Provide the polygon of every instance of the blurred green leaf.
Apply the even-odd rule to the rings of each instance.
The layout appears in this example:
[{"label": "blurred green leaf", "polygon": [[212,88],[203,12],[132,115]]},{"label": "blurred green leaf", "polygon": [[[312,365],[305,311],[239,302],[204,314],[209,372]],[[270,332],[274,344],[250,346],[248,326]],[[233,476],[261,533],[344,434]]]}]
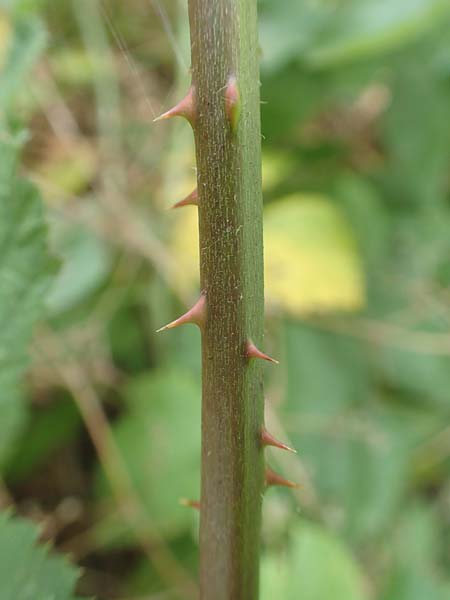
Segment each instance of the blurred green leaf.
[{"label": "blurred green leaf", "polygon": [[370,391],[368,358],[363,344],[357,340],[336,335],[326,331],[322,331],[307,323],[291,321],[286,321],[283,329],[284,335],[284,351],[287,367],[287,384],[286,388],[287,404],[286,409],[294,411],[305,411],[332,416],[362,405]]},{"label": "blurred green leaf", "polygon": [[[128,384],[126,391],[127,412],[113,428],[114,435],[128,468],[137,493],[144,503],[150,517],[167,536],[175,535],[188,528],[192,520],[192,513],[178,503],[181,498],[198,498],[200,491],[200,390],[197,380],[176,370],[144,373]],[[108,486],[101,475],[98,480],[98,497],[104,497]],[[101,538],[108,534],[108,519],[99,532]]]},{"label": "blurred green leaf", "polygon": [[283,598],[283,600],[337,600],[365,600],[369,598],[362,571],[346,547],[323,528],[304,521],[290,532],[290,544],[285,555],[276,556],[270,554],[263,559],[262,567],[261,600],[271,600],[275,598]]},{"label": "blurred green leaf", "polygon": [[339,3],[330,14],[312,49],[307,54],[307,60],[313,65],[319,67],[328,67],[342,64],[352,60],[365,59],[382,53],[412,41],[427,31],[434,25],[439,25],[443,19],[450,15],[450,6],[446,0],[351,0],[343,3]]},{"label": "blurred green leaf", "polygon": [[45,546],[39,546],[37,542],[39,533],[36,528],[22,519],[12,518],[9,514],[2,512],[0,516],[0,597],[4,600],[75,600],[74,589],[79,573],[63,557],[50,554]]},{"label": "blurred green leaf", "polygon": [[450,8],[447,0],[347,0],[343,2],[329,3],[323,0],[297,2],[290,0],[281,0],[274,4],[263,3],[261,34],[265,64],[270,68],[278,67],[294,57],[305,62],[313,68],[336,67],[350,62],[374,57],[412,42],[450,16]]},{"label": "blurred green leaf", "polygon": [[370,385],[370,355],[363,342],[292,323],[286,329],[286,350],[288,375],[287,401],[283,408],[283,420],[295,447],[301,448],[303,459],[312,474],[314,482],[319,491],[322,507],[334,513],[336,525],[353,540],[369,539],[378,535],[394,517],[407,487],[416,445],[439,430],[441,415],[395,403]]},{"label": "blurred green leaf", "polygon": [[381,596],[381,600],[418,600],[424,598],[432,600],[446,600],[448,596],[449,582],[445,583],[443,578],[436,568],[437,563],[442,550],[440,546],[440,526],[437,513],[432,510],[431,506],[420,505],[416,504],[403,513],[388,550],[391,555],[392,565],[390,571],[386,588]]},{"label": "blurred green leaf", "polygon": [[10,50],[10,46],[13,35],[12,34],[12,28],[10,20],[7,15],[0,7],[0,70],[3,69]]},{"label": "blurred green leaf", "polygon": [[11,103],[23,84],[26,77],[37,59],[45,44],[46,38],[45,31],[40,22],[33,17],[27,17],[23,16],[14,23],[13,41],[10,44],[8,55],[4,66],[0,71],[0,109],[5,110]]},{"label": "blurred green leaf", "polygon": [[[409,55],[393,62],[391,68],[395,74],[391,86],[392,100],[382,123],[389,162],[386,166],[385,178],[391,202],[405,207],[416,205],[424,212],[429,211],[433,206],[442,203],[447,179],[446,166],[450,158],[450,124],[448,118],[448,108],[450,100],[450,91],[445,80],[438,77],[434,73],[429,48],[421,46]],[[422,60],[422,68],[417,70],[417,60]]]},{"label": "blurred green leaf", "polygon": [[43,463],[55,451],[71,442],[79,431],[81,423],[80,416],[76,407],[72,401],[65,401],[58,399],[52,406],[39,409],[32,414],[27,427],[17,440],[12,454],[6,464],[4,478],[10,485],[22,481],[32,475],[33,471]]},{"label": "blurred green leaf", "polygon": [[[18,151],[11,139],[0,142],[0,155],[3,161],[0,172],[0,328],[2,333],[0,339],[0,462],[4,461],[11,448],[14,439],[24,422],[25,410],[20,390],[20,381],[28,361],[26,351],[36,319],[42,314],[44,297],[50,282],[54,267],[46,248],[46,228],[43,218],[41,201],[37,190],[28,183],[15,177],[14,158]],[[4,132],[5,137],[10,135]]]},{"label": "blurred green leaf", "polygon": [[110,248],[102,241],[83,227],[73,225],[60,220],[54,220],[51,232],[54,251],[62,260],[62,267],[49,292],[46,302],[49,311],[54,315],[70,310],[83,301],[103,284],[109,273],[112,265],[112,259]]}]

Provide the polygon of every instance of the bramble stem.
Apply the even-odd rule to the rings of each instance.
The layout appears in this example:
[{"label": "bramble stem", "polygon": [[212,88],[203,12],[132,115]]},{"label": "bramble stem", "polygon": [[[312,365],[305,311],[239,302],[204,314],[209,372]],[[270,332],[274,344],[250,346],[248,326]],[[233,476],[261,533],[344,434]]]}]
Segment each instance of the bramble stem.
[{"label": "bramble stem", "polygon": [[262,342],[264,311],[260,120],[256,0],[188,0],[191,33],[192,75],[196,115],[194,123],[198,176],[201,287],[206,294],[206,318],[202,333],[202,468],[200,534],[200,583],[202,600],[257,600],[258,588],[261,500],[264,483],[264,469],[260,433],[263,422],[263,390],[261,361],[249,359],[246,355],[247,340],[251,339],[259,348]]}]

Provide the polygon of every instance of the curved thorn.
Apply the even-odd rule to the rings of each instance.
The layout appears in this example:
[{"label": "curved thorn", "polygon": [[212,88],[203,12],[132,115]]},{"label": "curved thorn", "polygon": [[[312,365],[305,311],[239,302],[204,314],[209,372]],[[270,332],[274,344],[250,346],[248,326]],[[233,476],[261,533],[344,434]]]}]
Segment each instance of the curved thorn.
[{"label": "curved thorn", "polygon": [[195,117],[194,89],[192,85],[184,98],[177,104],[172,108],[162,114],[154,119],[153,122],[168,119],[176,116],[180,116],[185,118],[193,125]]},{"label": "curved thorn", "polygon": [[281,486],[290,488],[295,489],[301,487],[296,483],[291,481],[283,478],[272,470],[266,466],[265,475],[265,483],[267,487],[272,486]]},{"label": "curved thorn", "polygon": [[248,359],[260,359],[265,360],[271,362],[275,364],[279,364],[279,362],[271,357],[260,351],[251,340],[247,340],[245,350],[245,354]]},{"label": "curved thorn", "polygon": [[174,328],[178,326],[190,323],[195,324],[200,328],[202,328],[205,319],[206,307],[206,300],[205,293],[202,293],[199,299],[195,305],[188,311],[183,315],[177,319],[166,325],[157,330],[157,334],[158,333],[165,330]]},{"label": "curved thorn", "polygon": [[190,194],[180,201],[176,203],[172,206],[172,209],[174,209],[190,205],[193,205],[198,206],[198,191],[196,187]]},{"label": "curved thorn", "polygon": [[271,446],[288,451],[295,453],[298,453],[295,449],[288,446],[288,445],[284,444],[276,439],[273,435],[269,433],[265,427],[263,426],[261,430],[261,442],[262,446]]},{"label": "curved thorn", "polygon": [[196,509],[196,510],[200,511],[200,501],[199,501],[183,498],[182,497],[179,501],[180,505],[187,507]]},{"label": "curved thorn", "polygon": [[231,75],[228,80],[226,87],[225,96],[225,110],[233,133],[236,131],[240,114],[240,110],[241,106],[239,89],[237,84],[237,80],[235,76]]}]

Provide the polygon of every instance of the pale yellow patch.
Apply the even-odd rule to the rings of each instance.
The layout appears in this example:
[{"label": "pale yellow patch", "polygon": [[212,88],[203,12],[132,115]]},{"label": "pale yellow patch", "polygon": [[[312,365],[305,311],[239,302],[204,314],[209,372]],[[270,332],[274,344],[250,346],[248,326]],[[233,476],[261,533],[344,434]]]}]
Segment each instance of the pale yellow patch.
[{"label": "pale yellow patch", "polygon": [[350,311],[359,309],[365,305],[365,288],[364,275],[357,247],[350,228],[338,208],[328,199],[320,196],[295,194],[287,197],[268,207],[265,213],[265,265],[266,297],[269,302],[295,316],[335,311]]},{"label": "pale yellow patch", "polygon": [[196,290],[199,284],[199,253],[198,230],[198,210],[196,206],[189,206],[174,210],[171,238],[171,250],[176,262],[174,274],[178,289],[183,293],[188,295]]},{"label": "pale yellow patch", "polygon": [[[349,225],[340,211],[331,200],[320,196],[295,194],[282,199],[267,207],[265,214],[265,294],[267,302],[294,316],[304,316],[309,314],[342,311],[354,311],[362,308],[365,303],[365,278],[356,242]],[[198,217],[196,207],[185,207],[174,212],[170,247],[177,263],[175,275],[180,290],[191,294],[198,286],[199,279],[198,256]]]},{"label": "pale yellow patch", "polygon": [[0,70],[6,65],[10,49],[13,36],[11,24],[5,12],[0,9]]},{"label": "pale yellow patch", "polygon": [[81,140],[65,146],[56,143],[47,149],[44,159],[35,171],[39,178],[37,182],[47,200],[52,203],[60,203],[83,192],[95,176],[98,168],[98,159],[94,148],[87,141]]},{"label": "pale yellow patch", "polygon": [[289,172],[293,167],[294,164],[288,153],[272,152],[267,150],[262,153],[262,180],[263,190],[267,191],[281,184],[286,178]]}]

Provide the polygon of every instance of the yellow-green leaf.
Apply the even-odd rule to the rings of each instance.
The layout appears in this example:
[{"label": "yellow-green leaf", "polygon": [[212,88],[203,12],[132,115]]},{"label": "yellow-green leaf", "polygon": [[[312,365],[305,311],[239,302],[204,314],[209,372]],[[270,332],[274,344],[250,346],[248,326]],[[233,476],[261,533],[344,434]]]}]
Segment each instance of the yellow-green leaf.
[{"label": "yellow-green leaf", "polygon": [[[268,302],[295,316],[302,316],[313,313],[356,310],[362,308],[365,302],[365,286],[364,275],[357,246],[350,227],[342,214],[330,199],[320,196],[296,194],[284,198],[265,209],[265,263],[266,297]],[[198,234],[197,211],[193,206],[178,210],[174,217],[171,245],[173,255],[177,257],[176,268],[177,287],[186,292],[192,291],[198,284]]]},{"label": "yellow-green leaf", "polygon": [[331,200],[321,196],[296,194],[284,198],[268,207],[265,213],[265,263],[266,295],[268,300],[291,314],[300,316],[310,313],[344,310],[353,310],[361,308],[365,301],[364,276],[356,243],[351,230],[344,217]]},{"label": "yellow-green leaf", "polygon": [[4,12],[0,10],[0,69],[3,68],[6,62],[10,48],[12,37],[12,31],[10,22],[7,16]]}]

